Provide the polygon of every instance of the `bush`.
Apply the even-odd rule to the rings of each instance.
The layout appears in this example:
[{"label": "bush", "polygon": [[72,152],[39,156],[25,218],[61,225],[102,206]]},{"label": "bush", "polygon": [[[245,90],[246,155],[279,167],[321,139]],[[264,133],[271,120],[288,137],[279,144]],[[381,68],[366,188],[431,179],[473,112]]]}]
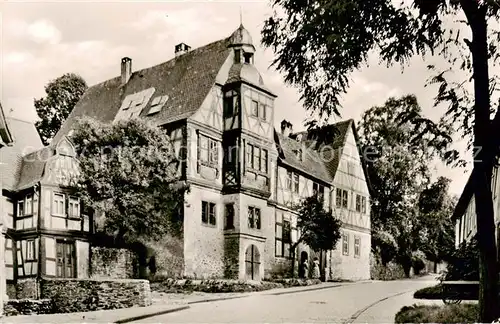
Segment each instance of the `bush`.
[{"label": "bush", "polygon": [[460,280],[479,281],[479,251],[477,245],[477,241],[478,240],[474,239],[469,242],[465,242],[461,244],[459,248],[453,253],[450,259],[447,267],[447,271],[445,275],[445,280]]},{"label": "bush", "polygon": [[415,275],[421,274],[420,273],[424,268],[425,270],[425,263],[422,259],[418,258],[413,258],[412,262],[412,266],[414,270]]},{"label": "bush", "polygon": [[189,293],[195,291],[199,292],[214,293],[252,292],[279,288],[283,288],[283,284],[274,282],[268,282],[264,281],[260,282],[254,282],[225,279],[218,279],[196,280],[184,279],[180,280],[174,279],[164,279],[166,280],[154,282],[150,284],[152,292],[153,291],[168,293]]},{"label": "bush", "polygon": [[271,281],[277,283],[278,283],[283,285],[285,288],[291,287],[302,286],[307,286],[320,284],[322,281],[319,279],[304,279],[288,278],[284,278],[282,279],[275,279]]},{"label": "bush", "polygon": [[439,285],[435,285],[437,286],[428,287],[417,290],[414,294],[414,298],[421,299],[442,299],[442,287]]},{"label": "bush", "polygon": [[431,305],[415,305],[403,307],[395,316],[395,323],[472,323],[477,322],[479,312],[479,308],[477,304],[462,304],[460,305],[449,305],[443,306]]}]

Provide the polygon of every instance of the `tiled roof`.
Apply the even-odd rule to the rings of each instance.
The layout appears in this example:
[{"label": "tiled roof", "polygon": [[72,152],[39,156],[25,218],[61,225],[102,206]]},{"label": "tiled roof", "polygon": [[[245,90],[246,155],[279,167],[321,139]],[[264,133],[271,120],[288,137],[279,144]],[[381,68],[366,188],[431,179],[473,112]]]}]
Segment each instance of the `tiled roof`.
[{"label": "tiled roof", "polygon": [[54,155],[54,149],[52,146],[48,146],[36,151],[29,154],[23,157],[21,169],[18,182],[15,190],[22,190],[31,187],[40,181],[43,177],[47,160]]},{"label": "tiled roof", "polygon": [[189,117],[197,111],[215,83],[217,75],[230,53],[229,44],[229,37],[193,50],[159,65],[144,69],[133,73],[126,85],[122,86],[120,76],[90,87],[77,104],[53,140],[58,141],[70,131],[72,125],[78,117],[87,116],[103,122],[110,122],[114,120],[126,96],[150,88],[156,88],[153,97],[168,95],[168,99],[160,112],[147,117],[152,99],[143,109],[140,116],[150,119],[158,125],[164,124]]},{"label": "tiled roof", "polygon": [[21,172],[23,156],[43,147],[40,137],[33,123],[11,118],[7,118],[6,121],[8,126],[12,133],[14,141],[13,145],[0,148],[0,168],[1,170],[0,175],[3,186],[3,189],[12,190],[16,188]]},{"label": "tiled roof", "polygon": [[[349,119],[333,124],[327,126],[331,128],[333,138],[320,142],[313,136],[312,132],[305,131],[291,134],[289,138],[284,138],[282,134],[278,134],[279,142],[284,144],[281,145],[282,157],[281,162],[297,169],[301,170],[314,177],[322,180],[326,182],[331,183],[335,177],[340,162],[340,158],[343,152],[349,129],[352,129],[357,143],[359,143],[357,132],[354,124],[354,120]],[[302,147],[303,155],[303,160],[299,161],[296,156],[295,151]],[[361,161],[368,187],[370,188],[370,184],[365,164]]]},{"label": "tiled roof", "polygon": [[[294,139],[286,137],[281,134],[277,134],[281,153],[281,162],[293,168],[301,171],[325,182],[329,183],[333,180],[321,159],[319,153],[315,150],[311,149]],[[301,149],[302,160],[299,160],[297,153]]]}]

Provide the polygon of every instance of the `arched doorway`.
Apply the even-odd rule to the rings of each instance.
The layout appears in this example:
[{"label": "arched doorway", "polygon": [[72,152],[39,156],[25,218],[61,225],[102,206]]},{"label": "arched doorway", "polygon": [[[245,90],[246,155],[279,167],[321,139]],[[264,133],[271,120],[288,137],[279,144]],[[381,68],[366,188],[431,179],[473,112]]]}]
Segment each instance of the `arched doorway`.
[{"label": "arched doorway", "polygon": [[302,251],[300,255],[300,261],[298,267],[298,272],[299,278],[306,278],[308,275],[308,273],[306,273],[306,269],[304,265],[304,263],[308,263],[308,254],[306,251]]},{"label": "arched doorway", "polygon": [[245,255],[246,278],[252,280],[260,280],[260,254],[256,246],[252,244],[252,245],[248,246]]}]

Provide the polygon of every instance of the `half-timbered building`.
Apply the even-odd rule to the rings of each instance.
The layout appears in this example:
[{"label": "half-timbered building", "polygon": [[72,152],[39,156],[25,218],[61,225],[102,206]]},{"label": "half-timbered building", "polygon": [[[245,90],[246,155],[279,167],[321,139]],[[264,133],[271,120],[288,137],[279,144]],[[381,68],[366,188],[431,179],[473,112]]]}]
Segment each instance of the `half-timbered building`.
[{"label": "half-timbered building", "polygon": [[[335,251],[328,251],[321,257],[328,276],[349,279],[369,279],[370,232],[369,193],[363,165],[359,155],[355,126],[352,120],[339,123],[337,127],[340,131],[334,142],[318,146],[330,149],[330,159],[325,159],[306,134],[292,134],[286,126],[282,131],[275,131],[275,94],[267,86],[254,64],[256,51],[250,33],[241,25],[231,36],[196,49],[181,43],[175,47],[175,58],[155,66],[137,71],[132,71],[132,59],[126,58],[121,59],[121,75],[90,87],[76,106],[56,136],[55,142],[71,133],[77,119],[85,115],[107,123],[128,118],[143,118],[167,130],[181,162],[177,176],[190,185],[182,212],[184,227],[180,249],[182,261],[176,269],[158,269],[167,275],[200,278],[220,277],[259,280],[277,273],[290,264],[290,246],[297,238],[296,215],[290,204],[312,194],[323,195],[326,209],[332,210],[332,217],[339,217],[344,221],[343,238]],[[312,259],[311,251],[302,246],[298,255]]]},{"label": "half-timbered building", "polygon": [[5,240],[4,251],[5,274],[8,295],[12,298],[36,297],[36,280],[41,277],[88,278],[89,252],[88,236],[91,228],[91,220],[84,213],[78,199],[70,194],[69,181],[78,169],[78,164],[72,144],[65,137],[52,145],[44,147],[33,123],[16,119],[9,118],[5,119],[15,143],[7,147],[0,148],[1,178],[2,187],[1,210]]},{"label": "half-timbered building", "polygon": [[[459,199],[455,208],[452,218],[455,223],[455,242],[457,247],[464,242],[468,242],[477,235],[477,224],[475,200],[472,181],[470,177]],[[494,166],[491,181],[491,187],[493,204],[495,231],[497,247],[500,247],[500,193],[499,168]],[[500,251],[498,254],[498,258],[500,261]]]}]

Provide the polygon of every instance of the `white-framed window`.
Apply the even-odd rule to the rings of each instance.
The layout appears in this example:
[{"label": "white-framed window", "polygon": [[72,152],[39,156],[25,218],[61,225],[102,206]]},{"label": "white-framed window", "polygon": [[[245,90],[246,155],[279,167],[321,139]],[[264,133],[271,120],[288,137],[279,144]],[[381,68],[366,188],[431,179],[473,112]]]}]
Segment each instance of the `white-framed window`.
[{"label": "white-framed window", "polygon": [[336,207],[340,208],[341,206],[342,208],[342,189],[338,188],[336,190]]},{"label": "white-framed window", "polygon": [[347,233],[343,233],[342,236],[342,249],[343,255],[349,255],[349,234]]},{"label": "white-framed window", "polygon": [[33,215],[34,209],[34,199],[33,194],[27,194],[27,195],[17,201],[17,207],[16,216],[22,217],[25,216],[29,216]]},{"label": "white-framed window", "polygon": [[80,202],[78,198],[74,197],[69,197],[68,204],[68,217],[73,218],[80,218]]},{"label": "white-framed window", "polygon": [[212,202],[202,201],[202,223],[211,225],[216,226],[216,204]]},{"label": "white-framed window", "polygon": [[251,116],[256,117],[265,121],[267,117],[267,105],[263,103],[256,100],[252,100],[251,103]]},{"label": "white-framed window", "polygon": [[26,196],[25,205],[25,215],[32,215],[33,213],[33,196],[34,195],[30,194]]},{"label": "white-framed window", "polygon": [[361,196],[357,194],[356,195],[356,212],[360,212],[362,211],[361,202]]},{"label": "white-framed window", "polygon": [[35,240],[27,240],[26,245],[26,261],[32,261],[36,260],[35,250]]},{"label": "white-framed window", "polygon": [[253,229],[257,229],[260,230],[261,228],[261,212],[260,208],[249,206],[248,209],[248,227]]},{"label": "white-framed window", "polygon": [[349,202],[348,198],[349,194],[347,190],[342,190],[342,207],[344,208],[348,208],[348,200]]},{"label": "white-framed window", "polygon": [[289,258],[290,256],[290,249],[292,241],[292,231],[290,219],[281,212],[276,212],[275,245],[275,256]]},{"label": "white-framed window", "polygon": [[17,216],[24,216],[25,214],[25,203],[24,199],[17,201]]},{"label": "white-framed window", "polygon": [[359,257],[360,255],[360,245],[361,241],[360,237],[356,236],[354,238],[354,257]]},{"label": "white-framed window", "polygon": [[368,213],[367,212],[367,198],[363,196],[362,195],[361,202],[361,212],[364,214]]},{"label": "white-framed window", "polygon": [[246,167],[250,169],[255,170],[262,172],[267,173],[268,169],[268,151],[266,150],[251,144],[247,144],[246,149]]},{"label": "white-framed window", "polygon": [[255,100],[252,100],[251,105],[251,115],[255,117],[259,117],[259,102]]},{"label": "white-framed window", "polygon": [[218,142],[211,138],[202,134],[198,134],[198,159],[199,161],[212,166],[217,165],[218,161]]},{"label": "white-framed window", "polygon": [[52,210],[52,215],[61,216],[65,216],[65,194],[61,193],[53,193]]}]

